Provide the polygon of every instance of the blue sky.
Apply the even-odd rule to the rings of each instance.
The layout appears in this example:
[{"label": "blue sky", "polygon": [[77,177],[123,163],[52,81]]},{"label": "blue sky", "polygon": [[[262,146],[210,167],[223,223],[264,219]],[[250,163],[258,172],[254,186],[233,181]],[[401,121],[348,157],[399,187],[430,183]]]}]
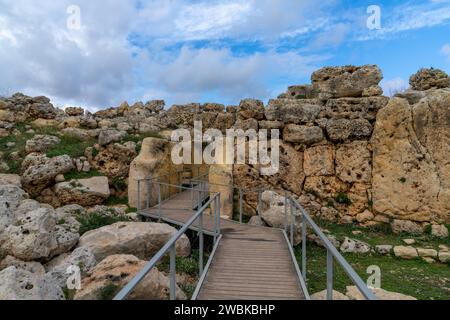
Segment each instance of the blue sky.
[{"label": "blue sky", "polygon": [[[376,64],[380,66],[384,74],[383,87],[386,94],[408,87],[408,77],[422,67],[436,67],[450,73],[450,0],[407,1],[271,0],[158,0],[109,0],[99,1],[79,0],[43,1],[19,0],[0,0],[0,66],[2,73],[0,80],[0,94],[5,95],[20,91],[30,95],[48,95],[58,106],[79,105],[93,110],[117,105],[126,100],[131,103],[138,100],[165,99],[167,104],[197,102],[220,102],[226,104],[237,104],[241,98],[259,98],[266,101],[285,91],[288,85],[309,83],[311,73],[322,66]],[[377,5],[381,10],[381,30],[370,30],[366,25],[371,14],[366,11],[370,5]],[[80,21],[78,29],[67,25],[74,17]],[[72,6],[79,8],[79,15],[67,9]]]}]

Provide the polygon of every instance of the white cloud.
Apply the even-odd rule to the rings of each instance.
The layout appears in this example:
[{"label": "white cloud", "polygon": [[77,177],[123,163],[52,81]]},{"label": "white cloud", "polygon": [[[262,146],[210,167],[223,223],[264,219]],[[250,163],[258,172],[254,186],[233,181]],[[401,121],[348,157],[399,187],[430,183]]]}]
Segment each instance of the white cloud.
[{"label": "white cloud", "polygon": [[[244,97],[265,99],[269,97],[272,93],[268,84],[271,78],[277,78],[298,79],[309,75],[324,58],[319,56],[303,56],[294,52],[278,53],[271,51],[245,56],[234,56],[229,49],[214,49],[208,48],[198,49],[183,47],[178,55],[173,56],[167,63],[156,62],[143,54],[142,59],[149,62],[146,67],[146,73],[154,75],[149,86],[157,89],[156,93],[153,88],[146,93],[147,97],[156,98],[155,93],[164,98],[173,100],[174,103],[185,103],[199,100],[205,91],[212,92],[221,97],[226,97],[224,103],[235,103]],[[291,83],[287,82],[286,86]]]},{"label": "white cloud", "polygon": [[382,89],[383,87],[384,95],[391,96],[395,95],[395,94],[406,90],[409,86],[408,82],[403,79],[399,77],[388,80],[382,80],[381,85]]},{"label": "white cloud", "polygon": [[441,49],[441,53],[444,55],[450,60],[450,44],[445,44]]},{"label": "white cloud", "polygon": [[450,21],[450,11],[449,0],[433,0],[418,4],[411,4],[410,2],[396,6],[388,10],[382,9],[382,30],[364,30],[364,32],[358,36],[358,40],[363,40],[382,39],[394,36],[395,35],[404,32],[441,25]]}]

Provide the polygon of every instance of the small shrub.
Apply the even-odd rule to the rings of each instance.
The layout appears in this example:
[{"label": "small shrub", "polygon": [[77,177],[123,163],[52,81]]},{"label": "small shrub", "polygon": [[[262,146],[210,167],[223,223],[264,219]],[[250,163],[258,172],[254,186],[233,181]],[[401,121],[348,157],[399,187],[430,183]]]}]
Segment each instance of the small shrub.
[{"label": "small shrub", "polygon": [[330,208],[335,208],[335,204],[333,199],[328,199],[327,202],[327,207]]},{"label": "small shrub", "polygon": [[407,179],[404,177],[402,177],[398,180],[402,183],[406,183]]},{"label": "small shrub", "polygon": [[120,178],[114,178],[112,182],[112,186],[118,191],[120,191],[122,192],[126,190],[128,186],[124,180]]},{"label": "small shrub", "polygon": [[341,204],[350,205],[352,203],[351,200],[346,193],[340,193],[336,195],[335,200],[337,203]]},{"label": "small shrub", "polygon": [[122,205],[128,205],[128,197],[121,197],[111,196],[106,200],[105,205],[109,206]]},{"label": "small shrub", "polygon": [[295,99],[300,99],[298,100],[302,99],[306,99],[307,98],[306,95],[300,94],[299,94],[295,96]]},{"label": "small shrub", "polygon": [[108,284],[108,285],[101,289],[100,293],[99,294],[99,300],[107,301],[108,300],[112,300],[118,292],[119,291],[119,287],[117,285],[113,284]]},{"label": "small shrub", "polygon": [[76,290],[71,290],[66,287],[63,288],[63,294],[64,292],[65,299],[69,301],[74,300],[75,294],[76,294]]}]

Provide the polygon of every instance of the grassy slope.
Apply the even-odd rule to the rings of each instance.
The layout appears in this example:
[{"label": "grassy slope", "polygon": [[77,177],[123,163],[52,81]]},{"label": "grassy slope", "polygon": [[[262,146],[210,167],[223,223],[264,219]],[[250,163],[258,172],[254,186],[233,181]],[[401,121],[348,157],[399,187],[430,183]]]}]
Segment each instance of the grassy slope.
[{"label": "grassy slope", "polygon": [[[422,300],[450,300],[450,265],[442,264],[429,264],[419,258],[415,260],[407,260],[399,259],[393,256],[384,256],[374,253],[368,254],[342,254],[365,282],[370,275],[365,272],[369,266],[374,265],[379,266],[381,270],[381,287],[386,290],[410,295]],[[417,236],[405,235],[394,235],[387,230],[371,229],[363,229],[356,226],[334,225],[321,223],[322,228],[328,230],[340,240],[346,236],[367,242],[372,246],[385,244],[396,245],[404,245],[401,239],[412,238],[416,240],[415,247],[428,247],[437,248],[439,244],[450,244],[450,239],[435,239],[428,235]],[[326,250],[314,245],[309,245],[307,250],[308,258],[308,276],[310,293],[314,293],[326,289]],[[345,294],[345,287],[352,284],[341,267],[335,264],[335,289]],[[359,235],[352,235],[353,230],[360,230],[364,232]],[[301,261],[300,254],[301,250],[297,247],[296,252],[299,262]]]}]

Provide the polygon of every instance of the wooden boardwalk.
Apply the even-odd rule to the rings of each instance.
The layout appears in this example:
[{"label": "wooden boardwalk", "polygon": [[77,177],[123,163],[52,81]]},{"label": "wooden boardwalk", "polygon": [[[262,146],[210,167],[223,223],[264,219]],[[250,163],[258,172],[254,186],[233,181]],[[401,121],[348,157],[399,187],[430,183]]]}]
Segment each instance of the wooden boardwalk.
[{"label": "wooden boardwalk", "polygon": [[[225,219],[221,219],[221,231],[222,237],[199,292],[197,300],[301,300],[305,299],[289,249],[287,240],[282,230],[271,228],[244,225]],[[173,196],[170,200],[164,202],[161,207],[161,220],[172,224],[183,225],[194,215],[196,205],[191,200],[191,194],[189,190]],[[203,220],[204,227],[207,234],[213,234],[214,220],[213,216],[205,214]],[[139,213],[144,216],[159,219],[158,208],[152,208]],[[192,229],[197,230],[197,226],[195,222]]]}]

